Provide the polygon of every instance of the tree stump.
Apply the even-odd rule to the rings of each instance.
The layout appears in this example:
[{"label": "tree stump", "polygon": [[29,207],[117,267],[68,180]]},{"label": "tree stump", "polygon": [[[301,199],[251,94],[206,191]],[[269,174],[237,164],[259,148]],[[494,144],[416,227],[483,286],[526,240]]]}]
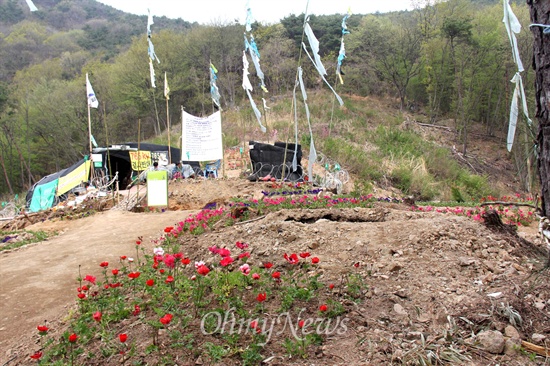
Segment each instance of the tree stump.
[{"label": "tree stump", "polygon": [[494,231],[509,233],[515,235],[517,228],[513,225],[508,225],[503,223],[497,211],[493,209],[490,209],[483,213],[482,216],[485,226]]}]

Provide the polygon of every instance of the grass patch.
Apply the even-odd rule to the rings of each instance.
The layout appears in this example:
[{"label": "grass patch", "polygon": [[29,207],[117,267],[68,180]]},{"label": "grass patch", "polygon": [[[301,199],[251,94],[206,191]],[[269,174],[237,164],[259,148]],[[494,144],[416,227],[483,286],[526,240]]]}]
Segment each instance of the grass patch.
[{"label": "grass patch", "polygon": [[43,231],[14,231],[8,232],[0,231],[0,252],[4,251],[18,248],[28,244],[44,241],[48,238],[48,234]]}]

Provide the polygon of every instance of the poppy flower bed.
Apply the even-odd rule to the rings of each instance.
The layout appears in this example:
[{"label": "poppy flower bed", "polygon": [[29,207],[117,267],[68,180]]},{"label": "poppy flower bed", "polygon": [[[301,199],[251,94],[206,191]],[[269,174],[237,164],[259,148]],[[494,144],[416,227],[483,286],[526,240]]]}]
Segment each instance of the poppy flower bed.
[{"label": "poppy flower bed", "polygon": [[206,258],[197,258],[182,252],[186,236],[182,225],[164,228],[164,235],[153,242],[153,250],[145,249],[141,238],[136,241],[136,256],[121,256],[117,263],[98,262],[98,273],[80,275],[75,293],[77,309],[68,322],[65,329],[54,332],[47,323],[37,325],[40,342],[29,358],[43,364],[147,364],[152,362],[170,364],[178,360],[195,360],[201,356],[214,363],[251,365],[260,363],[266,356],[275,352],[298,358],[310,358],[329,336],[346,332],[350,321],[346,314],[362,299],[361,295],[367,288],[359,276],[352,271],[337,284],[320,282],[317,269],[321,260],[310,252],[286,253],[276,261],[270,261],[250,254],[248,244],[242,241],[208,248],[210,255]]}]

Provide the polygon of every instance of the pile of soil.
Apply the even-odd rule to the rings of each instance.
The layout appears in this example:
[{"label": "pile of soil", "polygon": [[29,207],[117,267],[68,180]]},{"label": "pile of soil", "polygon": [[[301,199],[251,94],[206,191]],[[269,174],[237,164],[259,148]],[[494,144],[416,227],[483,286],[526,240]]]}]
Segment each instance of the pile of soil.
[{"label": "pile of soil", "polygon": [[[287,253],[308,251],[321,259],[318,268],[321,282],[339,284],[348,273],[359,274],[366,285],[361,301],[344,304],[349,321],[349,330],[342,335],[328,337],[323,345],[311,351],[309,360],[289,359],[284,353],[265,355],[271,365],[296,364],[336,365],[427,364],[504,364],[509,365],[544,364],[545,358],[534,354],[543,352],[550,328],[550,288],[544,248],[535,225],[520,228],[519,233],[493,230],[467,217],[414,211],[406,204],[378,202],[371,208],[339,208],[282,210],[229,227],[220,225],[203,235],[184,237],[182,250],[194,260],[212,260],[208,248],[214,244],[228,247],[239,241],[250,244],[251,266],[260,258],[277,262]],[[45,241],[0,254],[0,350],[0,365],[26,364],[36,345],[36,326],[46,319],[52,326],[61,325],[68,309],[74,305],[75,277],[79,270],[99,273],[98,262],[116,261],[119,256],[133,253],[136,237],[142,237],[144,245],[151,248],[165,226],[184,220],[193,211],[214,203],[218,207],[228,205],[232,198],[261,198],[269,183],[233,179],[171,181],[169,188],[169,209],[164,212],[135,213],[112,209],[76,220],[50,219],[28,226],[27,230],[42,230],[59,234]]]}]

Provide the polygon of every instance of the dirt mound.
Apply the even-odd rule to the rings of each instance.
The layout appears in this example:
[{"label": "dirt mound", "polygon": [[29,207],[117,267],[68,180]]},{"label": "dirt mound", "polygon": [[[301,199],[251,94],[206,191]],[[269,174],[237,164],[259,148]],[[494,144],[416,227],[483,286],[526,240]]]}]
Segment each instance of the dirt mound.
[{"label": "dirt mound", "polygon": [[[207,248],[214,244],[228,247],[238,241],[249,243],[251,255],[250,265],[258,265],[254,260],[280,261],[284,253],[310,252],[321,259],[318,267],[319,281],[338,284],[350,273],[358,274],[366,286],[359,301],[344,303],[351,325],[345,334],[328,338],[314,353],[317,365],[404,364],[504,364],[509,365],[542,364],[543,360],[528,356],[512,346],[523,340],[543,346],[550,329],[550,290],[547,271],[541,270],[545,262],[544,249],[533,228],[521,228],[521,236],[489,230],[482,224],[466,217],[430,212],[413,212],[404,204],[379,202],[368,208],[336,208],[283,210],[258,216],[232,226],[219,225],[199,236],[186,235],[181,238],[182,251],[195,260],[214,261]],[[237,179],[183,181],[170,184],[170,209],[165,212],[130,213],[113,210],[74,221],[48,220],[28,228],[55,230],[62,234],[42,243],[34,244],[0,256],[1,317],[0,328],[0,359],[10,364],[25,364],[34,346],[33,332],[44,319],[57,323],[74,303],[75,278],[80,264],[83,271],[99,271],[98,263],[104,260],[115,262],[119,255],[132,255],[138,235],[143,237],[143,245],[150,251],[164,227],[185,219],[192,212],[176,210],[201,208],[210,203],[220,207],[229,203],[233,197],[261,198],[269,183],[253,183]],[[306,360],[289,360],[285,354],[277,354],[272,364],[306,364]],[[484,340],[488,333],[494,342],[514,338],[504,347],[491,348]]]}]

